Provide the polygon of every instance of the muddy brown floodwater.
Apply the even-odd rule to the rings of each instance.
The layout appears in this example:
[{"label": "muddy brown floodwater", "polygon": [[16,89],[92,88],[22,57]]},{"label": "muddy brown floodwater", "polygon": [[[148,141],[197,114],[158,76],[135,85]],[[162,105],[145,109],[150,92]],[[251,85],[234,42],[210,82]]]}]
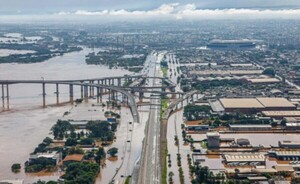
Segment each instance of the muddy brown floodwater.
[{"label": "muddy brown floodwater", "polygon": [[[11,110],[3,112],[2,103],[0,110],[0,172],[0,180],[5,179],[17,179],[15,178],[25,179],[25,183],[30,183],[40,178],[43,180],[56,179],[58,175],[42,176],[44,177],[33,175],[25,174],[22,169],[20,173],[16,174],[12,173],[10,168],[13,163],[19,163],[23,164],[27,160],[29,155],[34,149],[45,137],[49,135],[49,131],[53,124],[62,116],[64,112],[71,109],[71,105],[66,105],[58,107],[54,106],[49,106],[45,109],[41,108],[42,104],[42,100],[41,93],[42,89],[41,85],[22,84],[10,85],[10,106]],[[35,79],[39,80],[43,78],[46,80],[57,79],[61,80],[68,79],[73,79],[96,78],[111,76],[119,76],[131,73],[122,69],[113,69],[103,66],[86,65],[84,56],[93,50],[85,47],[82,51],[78,52],[69,53],[62,56],[53,58],[41,63],[25,64],[0,64],[0,80],[21,79]],[[47,104],[55,104],[56,101],[54,92],[55,90],[55,85],[46,85],[46,90],[47,96],[46,98]],[[60,88],[60,102],[68,101],[68,87],[62,85]],[[75,98],[79,98],[80,89],[75,87]],[[124,113],[129,113],[125,108]]]}]

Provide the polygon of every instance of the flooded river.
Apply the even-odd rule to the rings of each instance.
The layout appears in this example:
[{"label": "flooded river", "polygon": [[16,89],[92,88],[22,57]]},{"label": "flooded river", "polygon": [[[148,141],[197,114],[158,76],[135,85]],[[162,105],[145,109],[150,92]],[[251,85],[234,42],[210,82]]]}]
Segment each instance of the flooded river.
[{"label": "flooded river", "polygon": [[[0,148],[0,179],[14,179],[16,178],[25,179],[25,183],[31,183],[33,177],[24,173],[22,168],[21,173],[15,174],[10,171],[10,168],[13,163],[19,163],[23,164],[28,158],[29,154],[49,133],[50,129],[57,119],[62,118],[63,112],[71,109],[71,105],[67,105],[58,107],[48,107],[45,109],[41,108],[42,104],[42,99],[41,95],[42,89],[41,85],[22,84],[10,85],[10,105],[11,111],[0,112],[0,137],[1,141]],[[43,78],[46,80],[57,79],[72,79],[97,78],[111,76],[118,76],[131,73],[122,69],[110,69],[104,66],[100,66],[86,65],[85,60],[85,55],[93,50],[85,48],[79,52],[68,53],[62,56],[53,58],[41,63],[27,64],[0,64],[0,80],[18,79],[22,80],[27,79],[35,79],[39,80]],[[55,90],[55,85],[46,85],[46,90],[47,96],[46,98],[47,104],[55,104],[56,101],[54,92]],[[68,100],[68,90],[67,86],[60,86],[60,90],[61,102]],[[79,88],[75,88],[75,98],[79,98]],[[42,177],[45,181],[50,178],[57,178],[57,176]],[[3,110],[1,105],[0,111]]]}]

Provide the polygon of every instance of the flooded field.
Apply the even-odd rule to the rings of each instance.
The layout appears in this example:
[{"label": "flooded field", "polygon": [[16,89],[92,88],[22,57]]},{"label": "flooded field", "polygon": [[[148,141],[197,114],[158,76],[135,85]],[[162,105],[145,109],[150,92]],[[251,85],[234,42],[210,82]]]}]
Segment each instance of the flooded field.
[{"label": "flooded field", "polygon": [[[1,140],[0,149],[0,179],[7,179],[24,178],[27,184],[40,178],[44,180],[55,179],[59,176],[57,175],[43,176],[43,177],[30,174],[26,174],[22,171],[21,173],[15,174],[10,171],[10,168],[13,163],[19,163],[23,164],[27,160],[29,155],[38,144],[47,136],[49,136],[49,130],[58,119],[62,118],[64,111],[71,111],[70,118],[77,119],[81,118],[94,119],[102,118],[101,108],[93,113],[90,111],[93,100],[88,103],[84,103],[73,109],[71,105],[58,106],[49,106],[44,109],[42,108],[41,85],[29,85],[17,84],[10,86],[10,111],[5,111],[0,113],[0,136]],[[48,80],[53,79],[72,79],[97,78],[111,76],[118,76],[131,73],[121,69],[110,69],[104,66],[98,66],[86,65],[85,60],[85,55],[93,50],[84,47],[83,51],[66,54],[60,57],[56,57],[42,63],[26,64],[0,64],[0,80],[19,79],[41,79],[41,77]],[[46,85],[46,92],[47,94],[46,101],[48,105],[54,104],[56,100],[54,92],[55,90],[55,85]],[[121,123],[117,135],[118,139],[113,145],[117,147],[124,145],[124,131],[127,125]],[[116,161],[107,161],[107,167],[105,168],[114,168],[108,170],[104,168],[103,173],[112,175],[121,158]],[[67,101],[69,92],[67,86],[60,86],[60,102]],[[125,109],[120,113],[124,114],[125,122],[130,121],[131,115],[129,109]],[[79,98],[80,89],[75,87],[75,98]],[[115,163],[115,167],[108,167]],[[138,156],[138,153],[133,154]],[[0,111],[4,110],[0,108]],[[120,150],[124,149],[120,147]]]}]

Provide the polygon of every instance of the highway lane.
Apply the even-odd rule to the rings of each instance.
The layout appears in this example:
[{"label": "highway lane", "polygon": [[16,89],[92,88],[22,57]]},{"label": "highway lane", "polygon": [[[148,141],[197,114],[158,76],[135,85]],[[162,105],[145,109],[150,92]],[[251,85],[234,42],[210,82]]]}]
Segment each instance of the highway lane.
[{"label": "highway lane", "polygon": [[[161,184],[161,176],[160,153],[160,110],[161,106],[150,106],[149,118],[146,125],[145,135],[145,139],[144,139],[142,156],[140,162],[140,167],[137,181],[133,181],[133,183],[144,184]],[[159,77],[163,75],[160,69],[160,62],[165,54],[161,53],[151,60],[149,71],[147,75],[152,76]],[[147,85],[155,87],[163,85],[159,79],[154,78],[150,79]],[[155,96],[151,95],[150,98],[150,104],[161,104],[160,96]]]}]

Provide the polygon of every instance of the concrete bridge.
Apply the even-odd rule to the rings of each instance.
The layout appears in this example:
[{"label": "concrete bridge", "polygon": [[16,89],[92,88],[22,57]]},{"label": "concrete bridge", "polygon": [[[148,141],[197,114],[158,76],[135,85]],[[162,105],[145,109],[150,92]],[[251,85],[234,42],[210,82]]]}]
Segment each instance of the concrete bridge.
[{"label": "concrete bridge", "polygon": [[[130,108],[135,122],[139,122],[139,116],[136,103],[133,95],[125,90],[121,88],[114,86],[109,86],[100,84],[96,84],[83,82],[78,82],[77,80],[71,81],[49,80],[0,80],[0,84],[2,87],[2,105],[5,110],[5,97],[6,99],[6,108],[9,109],[9,85],[18,84],[41,84],[42,86],[43,107],[46,107],[46,84],[56,85],[56,100],[59,105],[59,85],[69,85],[69,94],[70,102],[74,104],[74,86],[81,86],[81,97],[87,101],[90,96],[94,96],[94,88],[97,92],[96,97],[98,102],[102,101],[102,95],[108,91],[109,100],[116,99],[117,94],[120,93],[122,94],[122,99],[128,104]],[[6,91],[4,88],[6,85]],[[90,90],[90,95],[88,94]]]},{"label": "concrete bridge", "polygon": [[[170,85],[174,85],[167,80],[163,77],[149,77],[142,75],[126,75],[122,76],[111,77],[97,78],[88,79],[68,80],[0,80],[0,84],[2,87],[2,105],[3,109],[9,109],[9,85],[18,84],[42,84],[42,89],[43,107],[46,107],[46,84],[49,85],[49,84],[56,85],[56,104],[59,104],[59,85],[69,85],[69,93],[70,103],[74,103],[74,86],[80,86],[81,98],[87,101],[89,97],[95,96],[97,97],[97,103],[102,102],[102,97],[104,94],[108,94],[109,100],[117,98],[118,93],[121,93],[122,95],[123,102],[126,102],[130,107],[134,119],[137,123],[139,120],[137,108],[133,94],[136,92],[139,93],[139,98],[142,99],[145,93],[160,94],[160,95],[173,94],[177,94],[182,95],[181,93],[171,92],[165,92],[165,89],[170,88],[174,88],[174,86],[149,87],[141,86],[147,78],[161,79],[162,83],[166,83]],[[128,82],[133,79],[139,80],[134,85],[124,86]],[[164,90],[160,91],[155,91],[152,89],[159,89],[159,88]],[[96,90],[96,96],[95,94],[95,88]]]}]

